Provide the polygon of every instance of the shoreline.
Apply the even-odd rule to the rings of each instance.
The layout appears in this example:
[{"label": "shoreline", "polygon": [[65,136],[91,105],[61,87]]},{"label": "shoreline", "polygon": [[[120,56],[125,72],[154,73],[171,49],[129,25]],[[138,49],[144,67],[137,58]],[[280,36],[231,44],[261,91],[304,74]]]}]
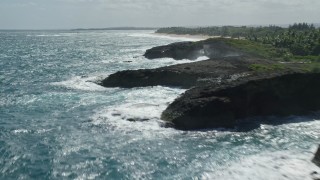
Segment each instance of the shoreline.
[{"label": "shoreline", "polygon": [[214,36],[202,35],[198,35],[182,34],[174,34],[162,33],[158,33],[154,32],[153,35],[161,37],[165,37],[180,38],[186,38],[196,40],[205,40],[211,38],[219,38],[222,36]]}]

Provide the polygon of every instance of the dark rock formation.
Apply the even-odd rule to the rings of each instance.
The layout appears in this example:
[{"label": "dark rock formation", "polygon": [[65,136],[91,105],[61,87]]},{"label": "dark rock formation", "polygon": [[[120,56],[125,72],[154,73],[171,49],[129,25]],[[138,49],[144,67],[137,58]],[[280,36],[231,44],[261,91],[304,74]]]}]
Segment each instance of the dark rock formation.
[{"label": "dark rock formation", "polygon": [[320,180],[320,174],[316,171],[314,171],[310,174],[312,179],[315,180]]},{"label": "dark rock formation", "polygon": [[267,64],[271,62],[260,58],[251,57],[247,56],[240,56],[238,57],[231,57],[219,58],[196,62],[192,63],[175,65],[171,66],[154,69],[132,70],[121,71],[111,75],[107,78],[102,81],[100,85],[107,87],[124,87],[128,88],[133,87],[156,86],[156,85],[171,86],[176,86],[185,88],[189,88],[193,86],[199,86],[218,83],[222,81],[228,80],[232,80],[254,73],[249,69],[249,65],[254,63],[261,64]]},{"label": "dark rock formation", "polygon": [[189,90],[179,98],[174,101],[162,114],[162,119],[173,124],[174,127],[179,129],[190,130],[206,128],[227,127],[233,127],[241,119],[251,117],[277,115],[283,116],[290,115],[301,115],[315,111],[320,109],[320,86],[319,82],[320,78],[320,73],[312,73],[308,74],[296,73],[283,75],[274,73],[276,74],[261,75],[244,78],[216,86],[197,87]]},{"label": "dark rock formation", "polygon": [[194,60],[201,56],[206,56],[210,58],[218,58],[234,56],[238,56],[242,55],[242,52],[237,49],[233,48],[230,46],[226,45],[224,41],[219,41],[219,39],[210,39],[206,40],[197,42],[183,42],[173,43],[168,45],[155,47],[148,50],[145,52],[144,56],[149,59],[164,58],[172,58],[176,60],[188,59],[193,60]]},{"label": "dark rock formation", "polygon": [[[152,48],[145,53],[146,57],[151,59],[156,58],[169,57],[177,59],[195,59],[200,56],[204,55],[211,58],[208,60],[170,66],[153,69],[129,70],[117,72],[104,79],[100,84],[106,87],[125,87],[125,88],[163,85],[164,86],[174,86],[186,88],[196,87],[189,90],[171,104],[162,114],[162,119],[166,121],[168,125],[180,129],[190,130],[207,128],[226,127],[233,127],[242,119],[250,117],[279,115],[281,116],[306,114],[311,111],[315,111],[320,109],[320,97],[317,92],[320,92],[320,83],[319,85],[320,74],[312,73],[304,73],[303,64],[294,64],[286,63],[285,65],[265,58],[266,56],[254,55],[252,51],[241,51],[241,46],[233,46],[230,40],[209,39],[204,41],[174,43],[169,45]],[[252,44],[245,48],[251,48]]]},{"label": "dark rock formation", "polygon": [[319,147],[315,155],[315,156],[312,161],[314,163],[318,166],[320,167],[320,145]]},{"label": "dark rock formation", "polygon": [[147,50],[144,56],[149,59],[164,58],[172,58],[176,60],[187,59],[192,59],[192,60],[196,59],[200,56],[203,55],[202,46],[198,44],[194,44],[193,42],[177,42],[179,43],[175,43],[168,45],[156,47]]},{"label": "dark rock formation", "polygon": [[145,56],[152,59],[153,58],[169,57],[177,59],[194,59],[200,56],[204,55],[209,57],[209,60],[201,61],[185,64],[176,65],[154,69],[128,70],[118,72],[109,76],[100,83],[102,86],[109,87],[123,87],[128,88],[135,87],[154,86],[158,85],[167,86],[174,86],[188,88],[195,86],[200,86],[219,83],[223,81],[231,81],[240,77],[247,76],[255,72],[249,67],[254,64],[269,66],[277,62],[266,59],[239,49],[232,45],[231,45],[234,40],[218,38],[195,42],[183,42],[175,43],[164,46],[155,47],[146,51]]}]

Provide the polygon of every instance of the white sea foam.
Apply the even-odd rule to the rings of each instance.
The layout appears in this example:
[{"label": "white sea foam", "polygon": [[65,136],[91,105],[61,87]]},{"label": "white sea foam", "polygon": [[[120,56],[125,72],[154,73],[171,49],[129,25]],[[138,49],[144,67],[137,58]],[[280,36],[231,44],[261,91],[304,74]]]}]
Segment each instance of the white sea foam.
[{"label": "white sea foam", "polygon": [[162,127],[158,124],[161,123],[160,117],[161,113],[168,105],[171,102],[180,94],[186,91],[181,89],[176,89],[165,87],[158,86],[156,87],[138,88],[134,88],[133,90],[122,92],[126,95],[126,100],[120,104],[109,107],[106,107],[98,111],[92,116],[93,124],[107,124],[108,127],[112,127],[118,129],[129,131],[143,131],[147,133],[151,130],[158,130]]},{"label": "white sea foam", "polygon": [[25,129],[18,129],[11,131],[15,134],[28,133],[29,133],[29,130]]},{"label": "white sea foam", "polygon": [[113,109],[112,110],[112,116],[120,116],[122,120],[123,119],[141,120],[141,121],[151,119],[159,119],[160,115],[158,110],[163,108],[160,105],[144,103],[138,103],[136,104],[128,104],[122,105]]},{"label": "white sea foam", "polygon": [[142,55],[145,50],[145,48],[126,48],[128,49],[124,49],[118,50],[122,53],[132,53]]},{"label": "white sea foam", "polygon": [[64,35],[57,34],[47,35],[41,34],[37,34],[39,35],[26,35],[29,37],[59,37]]},{"label": "white sea foam", "polygon": [[130,70],[141,69],[147,68],[145,69],[157,68],[165,66],[168,66],[177,64],[190,63],[198,61],[201,61],[209,59],[208,57],[204,56],[202,56],[194,60],[183,59],[181,60],[175,60],[171,58],[160,58],[155,61],[156,60],[150,60],[146,58],[145,58],[139,54],[130,56],[124,58],[120,56],[119,57],[115,57],[112,59],[104,60],[100,61],[100,62],[105,64],[106,66],[110,64],[111,65],[118,64],[121,66],[125,65],[129,65],[130,66]]},{"label": "white sea foam", "polygon": [[76,33],[60,33],[56,34],[29,34],[25,36],[32,37],[57,37],[72,36],[78,34]]},{"label": "white sea foam", "polygon": [[198,57],[195,61],[200,61],[206,60],[210,59],[206,56],[202,56]]},{"label": "white sea foam", "polygon": [[56,86],[61,86],[66,87],[72,89],[82,90],[87,91],[104,91],[107,89],[95,83],[96,82],[103,79],[104,76],[100,75],[102,76],[90,76],[86,77],[76,76],[68,80],[59,82],[54,82],[50,84]]},{"label": "white sea foam", "polygon": [[36,95],[25,95],[20,97],[16,97],[16,96],[12,94],[13,95],[8,95],[5,97],[0,97],[0,106],[4,106],[17,105],[25,105],[29,104],[34,103],[37,99]]},{"label": "white sea foam", "polygon": [[200,61],[206,60],[210,59],[206,56],[201,56],[196,59],[194,60],[185,59],[179,60],[175,60],[171,58],[162,58],[158,60],[163,60],[165,63],[165,61],[172,62],[174,64],[179,64],[190,63]]},{"label": "white sea foam", "polygon": [[138,33],[128,34],[128,36],[135,37],[153,38],[158,38],[171,40],[182,41],[197,41],[206,39],[207,38],[195,37],[179,36],[174,36],[169,35],[157,34],[153,32],[151,33]]},{"label": "white sea foam", "polygon": [[311,173],[315,171],[319,171],[320,169],[311,162],[313,156],[314,148],[311,151],[303,153],[302,152],[288,151],[266,152],[262,152],[259,154],[254,155],[245,157],[237,161],[232,162],[229,166],[225,166],[215,170],[214,172],[208,172],[203,174],[202,179],[222,179],[226,180],[243,179],[254,179],[271,180],[269,179],[285,180],[289,179],[292,180],[311,179]]}]

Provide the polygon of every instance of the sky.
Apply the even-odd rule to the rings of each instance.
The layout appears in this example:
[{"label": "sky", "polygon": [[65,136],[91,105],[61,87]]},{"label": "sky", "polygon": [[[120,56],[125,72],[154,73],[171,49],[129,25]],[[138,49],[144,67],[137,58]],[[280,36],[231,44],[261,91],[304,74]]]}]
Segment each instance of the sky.
[{"label": "sky", "polygon": [[137,27],[158,27],[181,26],[205,26],[228,25],[271,25],[290,24],[296,22],[320,23],[320,0],[0,0],[0,29],[62,29],[85,28],[96,28],[132,26]]}]

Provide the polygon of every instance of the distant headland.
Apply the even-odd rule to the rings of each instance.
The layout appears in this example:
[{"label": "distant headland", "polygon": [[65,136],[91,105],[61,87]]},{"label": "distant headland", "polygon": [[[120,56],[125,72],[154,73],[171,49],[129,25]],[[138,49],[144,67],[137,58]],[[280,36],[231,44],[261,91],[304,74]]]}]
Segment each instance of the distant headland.
[{"label": "distant headland", "polygon": [[108,28],[84,28],[70,29],[73,30],[156,30],[159,28],[153,27],[110,27]]}]

